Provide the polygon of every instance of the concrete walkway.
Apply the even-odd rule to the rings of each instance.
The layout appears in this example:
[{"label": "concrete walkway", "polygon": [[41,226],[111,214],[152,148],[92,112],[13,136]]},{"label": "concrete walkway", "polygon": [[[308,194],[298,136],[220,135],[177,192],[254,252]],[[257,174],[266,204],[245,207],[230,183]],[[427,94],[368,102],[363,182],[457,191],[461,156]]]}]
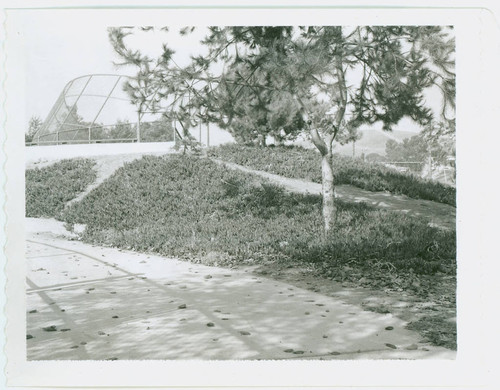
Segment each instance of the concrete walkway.
[{"label": "concrete walkway", "polygon": [[174,142],[153,142],[131,143],[123,143],[118,143],[69,144],[61,145],[54,145],[32,146],[26,148],[25,162],[26,168],[42,167],[63,159],[86,158],[97,158],[109,156],[113,156],[118,159],[124,155],[134,155],[138,157],[147,154],[161,154],[171,150],[175,144]]},{"label": "concrete walkway", "polygon": [[405,329],[405,322],[391,315],[365,311],[359,306],[245,272],[193,264],[169,258],[89,245],[63,237],[64,227],[55,221],[28,218],[26,222],[27,232],[27,360],[80,360],[201,359],[217,360],[236,359],[455,359],[455,352],[421,343],[419,334]]},{"label": "concrete walkway", "polygon": [[[375,192],[364,190],[354,186],[348,185],[336,185],[336,195],[338,198],[356,202],[363,202],[379,208],[400,212],[425,218],[429,221],[429,225],[439,227],[445,229],[453,229],[456,225],[456,208],[449,205],[427,200],[415,199],[402,195],[395,195],[388,192]],[[249,173],[256,174],[269,180],[283,187],[288,191],[305,194],[321,194],[321,184],[298,179],[287,178],[282,176],[245,167],[237,164],[214,159],[214,161],[229,168],[238,170]]]}]

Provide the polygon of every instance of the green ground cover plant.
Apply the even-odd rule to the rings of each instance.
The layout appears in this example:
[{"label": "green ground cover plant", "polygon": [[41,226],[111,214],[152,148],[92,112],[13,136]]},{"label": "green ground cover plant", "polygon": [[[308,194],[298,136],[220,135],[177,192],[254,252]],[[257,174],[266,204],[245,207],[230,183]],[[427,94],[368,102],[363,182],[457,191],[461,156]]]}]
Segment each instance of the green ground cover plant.
[{"label": "green ground cover plant", "polygon": [[219,265],[239,264],[249,261],[273,261],[317,265],[334,277],[338,268],[348,264],[369,276],[369,269],[385,267],[391,272],[403,275],[430,275],[438,272],[454,274],[455,270],[455,233],[430,227],[424,220],[393,212],[375,209],[364,204],[339,202],[338,229],[330,238],[322,234],[321,197],[287,193],[281,188],[252,175],[226,169],[207,159],[186,155],[172,155],[164,157],[147,156],[126,165],[80,201],[65,209],[60,217],[69,224],[80,223],[87,225],[82,237],[86,241],[140,251],[147,251],[209,263],[214,258]]},{"label": "green ground cover plant", "polygon": [[[426,180],[410,174],[401,173],[376,163],[370,163],[344,156],[334,155],[333,169],[336,184],[350,184],[371,191],[386,191],[396,194],[402,194],[412,198],[430,200],[456,206],[456,193],[455,188],[437,182]],[[316,150],[293,146],[265,147],[246,146],[234,144],[228,144],[212,148],[207,153],[211,157],[238,164],[291,178],[301,179],[321,183],[320,155]]]},{"label": "green ground cover plant", "polygon": [[93,169],[95,163],[89,159],[72,159],[70,160],[62,160],[49,166],[41,168],[28,169],[25,174],[26,184],[26,208],[25,212],[27,217],[56,217],[64,208],[66,203],[74,198],[96,179],[96,173]]}]

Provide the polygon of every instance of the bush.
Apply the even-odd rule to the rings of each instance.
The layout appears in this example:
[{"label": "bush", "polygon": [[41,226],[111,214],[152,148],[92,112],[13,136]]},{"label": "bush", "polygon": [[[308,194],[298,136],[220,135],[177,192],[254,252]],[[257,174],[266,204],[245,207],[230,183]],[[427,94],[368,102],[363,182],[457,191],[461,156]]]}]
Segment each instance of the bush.
[{"label": "bush", "polygon": [[26,194],[25,211],[27,217],[56,217],[64,208],[66,203],[74,198],[96,179],[96,173],[93,169],[95,162],[88,159],[76,159],[72,160],[63,160],[47,167],[26,170],[25,176],[26,182]]},{"label": "bush", "polygon": [[382,259],[402,271],[412,270],[417,273],[433,273],[449,266],[454,267],[455,251],[455,233],[431,228],[422,220],[401,214],[375,209],[367,205],[339,202],[338,227],[332,239],[327,239],[322,232],[321,197],[286,193],[283,189],[248,174],[224,168],[208,160],[190,156],[173,155],[164,158],[148,156],[124,166],[81,201],[72,205],[65,210],[62,217],[67,223],[82,223],[87,225],[83,238],[91,242],[142,251],[151,251],[166,255],[203,259],[216,252],[220,261],[268,260],[273,259],[304,263],[326,262],[332,268],[354,261],[361,267],[367,267]]},{"label": "bush", "polygon": [[[344,156],[334,155],[333,167],[335,184],[348,184],[371,191],[386,191],[396,194],[401,194],[413,198],[431,200],[456,206],[456,193],[455,188],[407,174],[398,172],[377,163],[370,163]],[[321,173],[320,156],[317,151],[298,147],[283,146],[271,148],[264,148],[227,144],[209,150],[208,156],[291,178],[301,179],[321,183]]]}]

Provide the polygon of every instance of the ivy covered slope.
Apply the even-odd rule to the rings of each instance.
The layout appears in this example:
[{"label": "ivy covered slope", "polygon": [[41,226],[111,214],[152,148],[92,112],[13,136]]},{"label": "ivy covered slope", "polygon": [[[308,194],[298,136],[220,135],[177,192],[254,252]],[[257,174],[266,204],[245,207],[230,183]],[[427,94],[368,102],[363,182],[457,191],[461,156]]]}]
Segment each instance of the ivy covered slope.
[{"label": "ivy covered slope", "polygon": [[89,159],[73,159],[69,160],[62,160],[49,166],[42,168],[29,169],[25,171],[26,187],[26,217],[56,217],[64,208],[67,202],[75,198],[80,193],[84,191],[86,187],[95,181],[96,177],[96,173],[94,169],[95,162]]},{"label": "ivy covered slope", "polygon": [[[334,179],[336,184],[350,184],[371,191],[387,191],[392,193],[405,195],[412,198],[430,200],[456,206],[456,192],[455,188],[440,183],[419,178],[415,176],[397,172],[380,164],[370,163],[344,156],[334,155],[333,160]],[[291,178],[301,179],[321,183],[321,170],[320,163],[321,157],[317,151],[300,147],[285,146],[264,148],[234,144],[226,144],[209,150],[209,156],[215,158]]]},{"label": "ivy covered slope", "polygon": [[321,212],[321,197],[286,193],[281,188],[264,182],[252,175],[226,169],[206,159],[176,155],[167,157],[146,157],[126,165],[81,201],[65,209],[61,217],[68,223],[84,223],[87,227],[83,237],[86,241],[142,251],[150,251],[166,255],[174,255],[200,261],[216,257],[219,264],[238,264],[248,261],[270,260],[305,263],[320,263],[331,271],[347,263],[368,269],[374,264],[382,261],[402,273],[431,274],[436,272],[455,273],[455,233],[429,227],[425,221],[397,213],[374,209],[366,205],[339,202],[338,231],[328,240],[322,231]]}]

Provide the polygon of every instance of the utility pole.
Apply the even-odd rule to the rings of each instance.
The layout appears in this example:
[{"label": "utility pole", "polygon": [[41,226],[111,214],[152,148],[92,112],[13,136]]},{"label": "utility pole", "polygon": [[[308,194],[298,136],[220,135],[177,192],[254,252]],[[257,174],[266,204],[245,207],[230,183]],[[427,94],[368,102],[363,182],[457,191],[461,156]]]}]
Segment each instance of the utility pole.
[{"label": "utility pole", "polygon": [[428,163],[429,169],[428,178],[431,179],[432,179],[432,161],[431,152],[429,148],[428,157]]},{"label": "utility pole", "polygon": [[202,121],[200,116],[199,129],[199,142],[201,146],[202,140]]},{"label": "utility pole", "polygon": [[173,116],[173,121],[172,119],[173,125],[173,133],[174,143],[176,146],[177,142],[177,136],[176,132],[177,134],[176,125],[176,118],[177,117]]},{"label": "utility pole", "polygon": [[210,133],[209,122],[207,122],[207,149],[210,145]]},{"label": "utility pole", "polygon": [[140,131],[140,111],[138,111],[138,116],[137,120],[136,133],[137,142],[139,143],[141,142]]}]

